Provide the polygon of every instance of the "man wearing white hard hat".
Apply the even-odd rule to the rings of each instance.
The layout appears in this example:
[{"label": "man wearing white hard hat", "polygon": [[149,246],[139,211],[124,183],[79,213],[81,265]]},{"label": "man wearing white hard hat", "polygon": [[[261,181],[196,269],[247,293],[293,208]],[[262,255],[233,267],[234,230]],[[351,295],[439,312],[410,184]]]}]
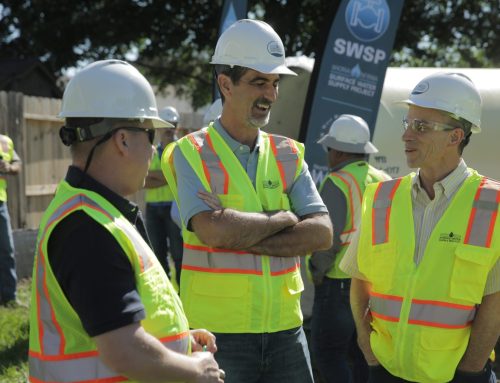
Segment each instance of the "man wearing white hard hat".
[{"label": "man wearing white hard hat", "polygon": [[[169,251],[175,268],[175,278],[178,285],[180,284],[180,275],[181,271],[183,246],[182,237],[178,227],[171,217],[172,204],[174,200],[173,194],[161,170],[161,157],[165,148],[174,141],[174,129],[165,128],[158,130],[160,140],[156,146],[152,161],[145,182],[146,194],[145,192],[146,212],[146,227],[154,252],[170,279],[171,276],[170,267],[167,256]],[[168,122],[177,128],[180,118],[178,111],[172,105],[159,110],[159,117]]]},{"label": "man wearing white hard hat", "polygon": [[351,304],[358,334],[358,341],[370,367],[370,382],[488,383],[493,379],[488,358],[497,341],[500,327],[500,225],[499,221],[500,183],[483,176],[465,165],[462,155],[472,133],[480,133],[481,97],[472,80],[459,73],[437,73],[422,79],[403,103],[408,105],[408,112],[403,121],[403,144],[408,165],[418,171],[401,178],[368,186],[364,196],[360,229],[354,238],[340,266],[351,277]]},{"label": "man wearing white hard hat", "polygon": [[350,277],[339,269],[339,265],[360,222],[362,197],[368,184],[390,179],[386,173],[371,166],[367,161],[369,154],[378,152],[377,148],[370,142],[370,132],[367,123],[359,116],[343,114],[333,122],[328,132],[318,140],[328,154],[329,174],[322,183],[319,189],[322,198],[330,212],[334,233],[333,245],[330,249],[313,253],[308,262],[308,268],[315,286],[315,290],[311,326],[311,353],[324,383],[339,382],[365,383],[368,375],[368,369],[363,356],[357,345],[355,327],[349,303]]},{"label": "man wearing white hard hat", "polygon": [[[171,124],[159,118],[151,86],[138,70],[126,62],[117,60],[96,61],[82,69],[70,80],[63,95],[61,116],[66,121],[60,132],[62,142],[71,148],[72,162],[65,178],[58,186],[55,196],[42,217],[34,265],[30,323],[29,356],[29,382],[122,382],[169,381],[222,383],[224,376],[212,354],[216,349],[214,336],[206,330],[190,330],[181,302],[150,247],[143,220],[137,206],[125,198],[142,188],[154,150],[153,143],[156,128],[174,128]],[[204,345],[209,352],[201,352]]]},{"label": "man wearing white hard hat", "polygon": [[302,326],[302,314],[300,310],[300,296],[303,289],[299,266],[299,256],[331,246],[332,232],[330,220],[305,163],[303,145],[285,137],[265,133],[261,129],[267,125],[273,103],[277,99],[280,75],[295,75],[285,64],[285,53],[281,39],[271,26],[262,21],[238,20],[220,36],[212,59],[222,100],[222,114],[207,128],[178,140],[172,159],[163,159],[163,170],[177,181],[179,204],[183,224],[184,256],[181,283],[181,298],[186,304],[188,319],[196,326],[201,325],[216,334],[218,345],[217,361],[226,372],[228,382],[312,383],[309,354]]}]

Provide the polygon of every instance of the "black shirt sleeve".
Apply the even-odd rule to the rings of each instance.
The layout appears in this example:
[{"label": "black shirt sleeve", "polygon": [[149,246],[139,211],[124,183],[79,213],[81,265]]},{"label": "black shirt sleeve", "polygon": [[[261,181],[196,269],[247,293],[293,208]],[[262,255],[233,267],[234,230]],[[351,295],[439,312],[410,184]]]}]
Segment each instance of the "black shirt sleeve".
[{"label": "black shirt sleeve", "polygon": [[48,256],[51,267],[66,297],[78,315],[84,328],[91,337],[99,335],[139,321],[145,318],[145,311],[136,287],[134,273],[130,262],[121,247],[112,235],[98,223],[82,211],[76,211],[61,221],[50,235],[48,246]]}]

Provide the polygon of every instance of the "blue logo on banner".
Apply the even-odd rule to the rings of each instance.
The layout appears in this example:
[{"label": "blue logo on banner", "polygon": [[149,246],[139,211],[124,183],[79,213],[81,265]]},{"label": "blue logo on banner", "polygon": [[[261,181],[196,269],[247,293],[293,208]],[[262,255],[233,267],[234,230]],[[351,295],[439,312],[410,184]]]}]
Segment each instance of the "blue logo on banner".
[{"label": "blue logo on banner", "polygon": [[347,6],[345,16],[347,27],[352,35],[361,41],[368,42],[376,40],[382,36],[386,31],[390,22],[390,10],[385,0],[350,0]]}]

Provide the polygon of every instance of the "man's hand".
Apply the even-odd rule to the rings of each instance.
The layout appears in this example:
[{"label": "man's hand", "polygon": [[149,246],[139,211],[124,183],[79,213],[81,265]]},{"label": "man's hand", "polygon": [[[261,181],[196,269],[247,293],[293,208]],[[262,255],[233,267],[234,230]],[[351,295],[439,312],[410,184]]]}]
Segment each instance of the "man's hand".
[{"label": "man's hand", "polygon": [[198,191],[197,196],[202,200],[211,208],[215,210],[220,210],[223,208],[221,203],[216,193],[210,193],[206,191],[202,190]]},{"label": "man's hand", "polygon": [[197,365],[198,369],[198,377],[194,381],[194,383],[223,383],[225,378],[225,373],[218,365],[214,358],[212,353],[204,352],[195,352],[191,355]]},{"label": "man's hand", "polygon": [[217,352],[216,338],[213,334],[208,331],[203,329],[190,330],[191,340],[191,346],[193,352],[202,351],[208,351],[212,353]]},{"label": "man's hand", "polygon": [[372,317],[371,312],[367,309],[363,318],[363,325],[364,331],[358,332],[358,344],[360,348],[364,355],[368,365],[373,366],[380,364],[373,352],[371,347],[370,340],[370,335],[373,330],[371,326]]},{"label": "man's hand", "polygon": [[10,171],[11,166],[10,163],[2,159],[0,161],[0,173],[9,173]]}]

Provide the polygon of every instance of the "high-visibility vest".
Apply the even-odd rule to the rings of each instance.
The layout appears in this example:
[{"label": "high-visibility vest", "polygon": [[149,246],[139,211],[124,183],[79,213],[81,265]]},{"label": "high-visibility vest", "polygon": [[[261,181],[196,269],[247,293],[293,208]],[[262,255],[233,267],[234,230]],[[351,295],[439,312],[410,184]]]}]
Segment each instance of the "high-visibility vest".
[{"label": "high-visibility vest", "polygon": [[[168,184],[155,188],[145,188],[145,203],[164,202],[170,202],[174,200],[173,194],[169,185]],[[161,170],[161,161],[159,153],[160,148],[157,147],[150,164],[149,170],[154,171]]]},{"label": "high-visibility vest", "polygon": [[[0,135],[0,155],[3,160],[10,163],[12,161],[14,154],[14,149],[12,140],[8,136]],[[7,183],[6,179],[5,174],[0,173],[0,201],[7,201]]]},{"label": "high-visibility vest", "polygon": [[33,274],[33,290],[31,304],[29,350],[29,380],[34,383],[51,382],[113,382],[130,381],[125,377],[119,376],[102,362],[93,340],[85,331],[77,314],[67,300],[51,268],[47,252],[47,247],[51,233],[60,221],[75,211],[81,210],[109,231],[123,249],[133,268],[138,292],[145,308],[146,318],[140,322],[145,331],[157,338],[168,348],[184,354],[190,353],[189,326],[178,297],[153,252],[130,222],[110,203],[98,194],[84,189],[74,188],[63,180],[59,185],[54,199],[49,206],[42,219],[39,232]]},{"label": "high-visibility vest", "polygon": [[326,275],[329,278],[351,278],[338,267],[350,243],[353,236],[358,229],[361,215],[361,207],[363,195],[367,185],[372,183],[391,179],[386,173],[373,167],[365,161],[356,161],[347,165],[340,170],[331,173],[325,178],[320,186],[320,193],[327,182],[332,182],[343,192],[347,204],[346,215],[346,223],[340,235],[340,249],[336,255],[335,261],[331,268]]},{"label": "high-visibility vest", "polygon": [[411,195],[412,174],[405,177],[368,186],[363,203],[363,213],[358,258],[359,269],[372,284],[370,307],[373,318],[371,340],[371,347],[378,360],[392,374],[411,381],[439,383],[450,381],[467,346],[476,312],[476,305],[481,303],[488,275],[500,254],[500,234],[497,222],[500,197],[500,182],[483,177],[471,169],[472,175],[466,179],[453,198],[449,206],[433,230],[427,243],[422,261],[416,266],[414,260],[415,239]]},{"label": "high-visibility vest", "polygon": [[[300,257],[278,257],[210,247],[202,242],[194,232],[189,231],[183,222],[184,249],[181,282],[181,297],[191,326],[206,328],[213,332],[232,333],[255,333],[274,332],[293,328],[302,325],[302,315],[300,307],[300,296],[304,286],[300,276]],[[304,151],[303,145],[288,138],[261,132],[261,137],[255,187],[237,158],[217,131],[212,126],[184,137],[176,144],[208,192],[216,191],[223,207],[246,212],[259,212],[291,209],[287,193],[302,169]],[[168,146],[162,160],[162,168],[176,195],[176,176],[172,158],[174,146]]]}]

